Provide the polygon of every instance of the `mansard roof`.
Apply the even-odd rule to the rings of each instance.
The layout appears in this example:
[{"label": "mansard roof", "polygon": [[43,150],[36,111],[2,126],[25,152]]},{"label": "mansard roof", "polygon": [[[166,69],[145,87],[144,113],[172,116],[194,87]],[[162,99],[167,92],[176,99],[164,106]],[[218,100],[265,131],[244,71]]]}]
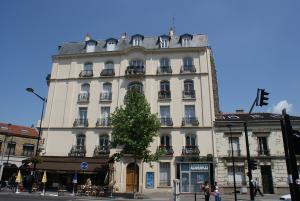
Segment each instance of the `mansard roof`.
[{"label": "mansard roof", "polygon": [[[83,42],[71,42],[63,43],[59,49],[58,51],[58,55],[80,54],[86,53],[86,49],[85,48],[86,42],[82,41]],[[196,35],[192,35],[192,39],[190,42],[190,46],[188,47],[207,47],[208,45],[208,40],[206,35],[200,34],[194,34]],[[159,49],[159,44],[157,44],[157,41],[159,37],[164,35],[149,37],[143,36],[144,38],[143,42],[140,46],[146,49],[152,50],[155,49]],[[131,47],[131,43],[130,45],[131,38],[127,37],[126,38],[114,39],[117,42],[116,47],[114,51],[122,51],[126,50]],[[167,35],[165,35],[166,36],[170,38],[169,47],[167,47],[171,49],[174,48],[182,48],[181,44],[178,43],[180,39],[180,36],[176,36],[176,35],[171,37]],[[95,47],[95,52],[107,52],[106,48],[105,47],[107,40],[95,40],[97,43]]]}]

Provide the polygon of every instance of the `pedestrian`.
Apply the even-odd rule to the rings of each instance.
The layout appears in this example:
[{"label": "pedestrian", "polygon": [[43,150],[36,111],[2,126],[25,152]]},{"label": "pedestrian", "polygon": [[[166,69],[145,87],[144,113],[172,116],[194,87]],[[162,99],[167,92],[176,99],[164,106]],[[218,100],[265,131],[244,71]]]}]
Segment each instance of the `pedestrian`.
[{"label": "pedestrian", "polygon": [[260,185],[258,179],[259,178],[254,178],[256,179],[252,181],[254,189],[254,195],[255,197],[258,191],[260,195],[263,196],[264,196],[260,189]]},{"label": "pedestrian", "polygon": [[208,182],[209,181],[205,181],[203,189],[205,198],[205,201],[209,201],[211,192],[211,188]]},{"label": "pedestrian", "polygon": [[221,201],[221,195],[217,182],[215,182],[214,187],[214,191],[215,201]]}]

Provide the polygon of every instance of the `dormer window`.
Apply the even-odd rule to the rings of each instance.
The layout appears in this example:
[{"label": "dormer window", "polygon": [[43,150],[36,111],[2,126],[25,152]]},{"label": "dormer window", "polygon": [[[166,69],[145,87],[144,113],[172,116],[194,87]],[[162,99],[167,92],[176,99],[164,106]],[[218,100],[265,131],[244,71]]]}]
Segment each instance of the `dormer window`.
[{"label": "dormer window", "polygon": [[180,36],[179,43],[181,43],[181,46],[184,47],[189,47],[190,45],[191,39],[192,41],[193,36],[189,34],[184,34]]},{"label": "dormer window", "polygon": [[106,50],[109,51],[114,51],[116,48],[116,46],[118,42],[118,40],[113,38],[109,38],[111,39],[107,39],[106,42]]},{"label": "dormer window", "polygon": [[166,35],[161,35],[163,36],[160,36],[158,41],[160,49],[161,48],[168,48],[169,46],[170,37]]},{"label": "dormer window", "polygon": [[131,41],[132,46],[141,46],[142,42],[143,42],[144,36],[139,34],[135,34],[137,35],[133,35]]},{"label": "dormer window", "polygon": [[95,52],[95,48],[97,44],[97,41],[91,39],[87,41],[86,42],[86,53],[88,53]]}]

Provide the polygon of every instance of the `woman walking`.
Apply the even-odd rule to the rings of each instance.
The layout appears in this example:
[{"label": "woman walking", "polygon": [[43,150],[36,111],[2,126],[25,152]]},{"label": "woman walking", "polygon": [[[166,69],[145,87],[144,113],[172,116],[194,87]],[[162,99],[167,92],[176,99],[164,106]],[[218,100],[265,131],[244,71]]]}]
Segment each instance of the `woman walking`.
[{"label": "woman walking", "polygon": [[203,189],[205,197],[205,201],[209,201],[211,192],[211,189],[209,184],[208,181],[205,181]]},{"label": "woman walking", "polygon": [[214,189],[214,191],[215,201],[221,201],[221,197],[219,188],[217,182],[215,182]]}]

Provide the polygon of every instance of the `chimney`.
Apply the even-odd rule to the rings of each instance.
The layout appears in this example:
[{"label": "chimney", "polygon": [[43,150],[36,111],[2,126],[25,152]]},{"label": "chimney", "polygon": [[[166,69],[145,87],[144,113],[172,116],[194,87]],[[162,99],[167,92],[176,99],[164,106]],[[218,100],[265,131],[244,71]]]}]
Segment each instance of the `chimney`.
[{"label": "chimney", "polygon": [[236,114],[243,114],[244,112],[244,110],[242,109],[236,109]]},{"label": "chimney", "polygon": [[172,37],[175,35],[175,27],[171,27],[169,31],[169,36]]},{"label": "chimney", "polygon": [[91,37],[88,32],[85,36],[85,42],[91,40]]},{"label": "chimney", "polygon": [[123,40],[127,38],[127,33],[125,31],[123,34],[122,32],[121,39],[123,39]]}]

